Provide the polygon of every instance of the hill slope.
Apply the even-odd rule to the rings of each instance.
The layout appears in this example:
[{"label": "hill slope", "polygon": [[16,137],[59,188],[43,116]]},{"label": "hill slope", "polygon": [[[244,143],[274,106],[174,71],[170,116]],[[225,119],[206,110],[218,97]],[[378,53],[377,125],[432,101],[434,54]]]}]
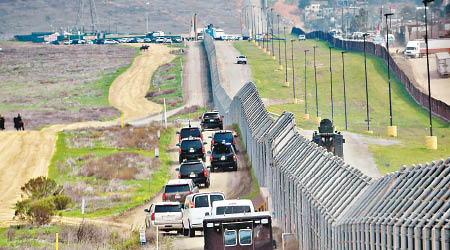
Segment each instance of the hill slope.
[{"label": "hill slope", "polygon": [[[124,33],[146,33],[146,14],[149,14],[149,30],[162,30],[174,33],[188,33],[191,17],[194,13],[198,13],[198,21],[201,26],[210,23],[223,28],[228,32],[240,32],[239,14],[236,10],[236,3],[241,1],[203,0],[104,0],[96,0],[96,7],[100,30],[109,30]],[[73,27],[77,24],[79,5],[79,1],[67,0],[54,1],[46,0],[0,0],[0,40],[7,40],[18,34],[27,34],[31,32],[46,31],[52,31],[64,27]],[[83,17],[82,22],[86,29],[90,29],[89,0],[84,0]]]}]

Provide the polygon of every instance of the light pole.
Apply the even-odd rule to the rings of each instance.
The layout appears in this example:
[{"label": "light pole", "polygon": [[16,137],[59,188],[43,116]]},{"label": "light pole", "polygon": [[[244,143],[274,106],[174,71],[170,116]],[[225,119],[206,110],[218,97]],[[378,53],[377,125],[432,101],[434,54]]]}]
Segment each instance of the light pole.
[{"label": "light pole", "polygon": [[[260,18],[259,25],[259,29],[258,33],[261,33],[262,37],[262,47],[264,50],[264,33],[263,28],[262,13],[262,9],[264,8],[260,7],[259,20]],[[260,47],[261,46],[261,42],[259,42]]]},{"label": "light pole", "polygon": [[314,70],[315,84],[315,88],[316,106],[316,118],[315,120],[319,125],[321,118],[319,115],[318,97],[318,92],[317,87],[318,89],[317,82],[316,65],[316,61],[315,52],[317,47],[315,44],[313,47],[314,54],[313,52],[314,58]]},{"label": "light pole", "polygon": [[281,15],[277,14],[278,20],[278,37],[277,35],[278,39],[279,43],[278,42],[279,48],[278,50],[279,54],[279,61],[278,70],[282,70],[283,68],[283,67],[281,63],[281,48],[280,31],[280,16]]},{"label": "light pole", "polygon": [[345,122],[345,128],[347,132],[347,116],[346,99],[346,90],[345,77],[345,73],[344,58],[344,54],[347,52],[343,51],[341,52],[342,54],[342,62],[343,70],[342,77],[343,75],[344,97],[344,106]]},{"label": "light pole", "polygon": [[285,26],[283,27],[284,33],[284,41],[285,63],[285,81],[284,85],[285,87],[289,87],[289,84],[287,76],[287,69],[288,71],[287,66],[288,68],[287,61],[287,44],[286,39],[287,41],[286,32],[286,28]]},{"label": "light pole", "polygon": [[304,50],[305,57],[304,68],[304,81],[305,85],[304,92],[305,108],[304,120],[309,120],[309,115],[307,109],[307,84],[306,67],[307,63],[306,62],[306,55],[309,50]]},{"label": "light pole", "polygon": [[334,111],[333,94],[333,81],[332,68],[331,55],[331,51],[333,47],[329,47],[330,70],[330,79],[331,95],[331,107],[332,123],[334,123]]},{"label": "light pole", "polygon": [[388,136],[396,137],[397,135],[397,127],[393,125],[392,103],[391,100],[391,87],[390,68],[390,60],[389,41],[389,32],[388,17],[393,15],[393,13],[387,13],[383,15],[386,17],[386,26],[387,30],[386,39],[387,59],[388,82],[389,92],[389,100],[390,120],[390,125],[388,128]]},{"label": "light pole", "polygon": [[271,22],[271,37],[272,49],[271,53],[272,51],[272,59],[275,60],[274,42],[273,31],[273,8],[271,8],[271,16],[270,14]]},{"label": "light pole", "polygon": [[148,35],[149,29],[149,24],[148,26],[149,18],[148,7],[150,4],[150,2],[148,2],[146,3],[147,7],[146,20],[146,30]]},{"label": "light pole", "polygon": [[291,52],[292,68],[292,74],[293,90],[293,103],[296,104],[297,102],[296,96],[295,93],[295,77],[294,60],[294,39],[291,39]]},{"label": "light pole", "polygon": [[430,136],[426,137],[426,144],[428,149],[432,149],[436,150],[437,148],[437,137],[433,136],[432,117],[431,96],[430,77],[429,62],[428,45],[428,41],[427,20],[427,4],[434,1],[435,0],[423,0],[424,5],[425,9],[425,25],[426,29],[425,40],[426,47],[427,65],[427,70],[428,90],[429,111],[430,135]]},{"label": "light pole", "polygon": [[369,107],[368,90],[367,72],[366,54],[366,38],[369,34],[368,33],[364,33],[363,35],[364,41],[364,60],[365,76],[366,98],[366,102],[367,120],[367,133],[373,133],[373,131],[370,131],[370,124]]}]

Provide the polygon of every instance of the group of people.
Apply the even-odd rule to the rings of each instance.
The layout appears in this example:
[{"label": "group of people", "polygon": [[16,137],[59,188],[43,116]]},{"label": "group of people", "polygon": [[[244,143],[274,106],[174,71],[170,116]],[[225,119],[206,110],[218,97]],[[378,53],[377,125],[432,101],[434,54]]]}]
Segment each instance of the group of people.
[{"label": "group of people", "polygon": [[[13,118],[14,125],[14,129],[15,127],[17,131],[20,130],[24,130],[24,122],[20,114],[18,114],[18,116]],[[4,130],[5,128],[5,119],[0,113],[0,130]]]}]

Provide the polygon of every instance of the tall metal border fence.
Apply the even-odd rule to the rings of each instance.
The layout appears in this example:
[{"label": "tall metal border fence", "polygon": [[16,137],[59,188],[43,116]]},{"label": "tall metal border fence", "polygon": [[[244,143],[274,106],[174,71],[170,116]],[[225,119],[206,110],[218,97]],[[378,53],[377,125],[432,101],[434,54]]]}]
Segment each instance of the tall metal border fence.
[{"label": "tall metal border fence", "polygon": [[221,113],[225,115],[225,123],[230,124],[238,124],[255,174],[260,185],[268,188],[272,198],[272,206],[278,223],[284,231],[293,233],[297,236],[300,249],[343,249],[417,249],[450,250],[450,158],[429,164],[406,167],[378,179],[373,179],[345,163],[342,159],[331,154],[302,136],[298,132],[293,114],[284,111],[278,119],[273,119],[265,107],[254,84],[250,83],[245,84],[233,99],[224,97],[226,93],[220,84],[215,58],[214,41],[207,35],[204,42],[209,57],[213,59],[210,63],[212,78],[214,102]]},{"label": "tall metal border fence", "polygon": [[[428,95],[419,90],[411,81],[407,75],[403,71],[396,63],[391,56],[383,46],[370,42],[366,42],[366,52],[381,58],[387,62],[387,58],[389,57],[390,64],[390,68],[397,78],[405,87],[414,100],[424,108],[428,109]],[[360,41],[342,40],[334,37],[327,33],[320,31],[315,31],[305,35],[309,39],[320,39],[328,42],[334,46],[334,47],[346,50],[360,51],[364,51],[364,43]],[[443,102],[432,97],[431,100],[432,108],[432,112],[447,121],[450,121],[450,106]],[[299,33],[303,32],[300,28],[293,28],[293,32]]]}]

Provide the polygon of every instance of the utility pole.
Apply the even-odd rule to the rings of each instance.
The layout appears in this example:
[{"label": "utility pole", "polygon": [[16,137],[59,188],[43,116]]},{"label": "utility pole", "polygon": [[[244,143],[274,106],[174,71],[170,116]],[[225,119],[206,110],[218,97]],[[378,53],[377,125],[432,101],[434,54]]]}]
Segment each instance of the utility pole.
[{"label": "utility pole", "polygon": [[318,100],[318,89],[317,82],[316,65],[316,59],[315,54],[316,48],[319,46],[315,45],[313,46],[314,56],[314,70],[315,82],[315,86],[316,104],[316,123],[320,123],[319,111]]},{"label": "utility pole", "polygon": [[273,31],[273,8],[271,8],[271,35],[272,51],[272,59],[275,60],[274,42]]},{"label": "utility pole", "polygon": [[343,51],[341,52],[342,54],[342,58],[343,72],[342,77],[343,75],[344,96],[344,106],[345,122],[345,128],[347,132],[347,116],[346,99],[346,90],[345,77],[345,73],[344,58],[344,54],[347,52]]},{"label": "utility pole", "polygon": [[370,124],[369,107],[368,90],[367,72],[366,54],[366,38],[369,34],[368,33],[364,33],[363,35],[364,41],[364,59],[365,77],[366,95],[366,102],[367,120],[367,131],[368,133],[372,133],[374,132],[370,131]]},{"label": "utility pole", "polygon": [[278,20],[278,37],[277,35],[278,39],[279,43],[278,42],[279,48],[278,50],[279,54],[279,61],[278,70],[282,70],[283,68],[281,62],[281,48],[280,31],[280,16],[281,15],[277,14]]},{"label": "utility pole", "polygon": [[330,78],[331,94],[331,105],[332,123],[334,122],[334,111],[333,94],[333,79],[332,70],[331,55],[331,51],[333,47],[329,47],[329,51],[330,67]]},{"label": "utility pole", "polygon": [[390,120],[390,125],[388,128],[388,136],[392,136],[393,137],[397,136],[397,134],[396,127],[393,127],[393,116],[392,111],[391,92],[391,87],[390,68],[390,61],[389,42],[389,32],[388,17],[392,16],[394,14],[392,13],[387,13],[383,15],[386,17],[386,33],[387,31],[386,38],[387,58],[388,81],[389,93],[389,100]]},{"label": "utility pole", "polygon": [[288,65],[287,64],[287,46],[286,39],[287,41],[286,32],[286,28],[284,25],[283,29],[284,27],[284,42],[285,58],[285,81],[284,86],[287,87],[289,86],[289,84],[287,76]]},{"label": "utility pole", "polygon": [[295,93],[295,76],[294,59],[294,39],[291,39],[291,52],[292,68],[292,74],[293,90],[293,103],[296,104],[297,102],[296,96]]},{"label": "utility pole", "polygon": [[307,84],[306,67],[307,63],[306,59],[306,55],[309,50],[304,50],[305,57],[304,62],[304,81],[305,85],[304,92],[305,108],[304,120],[309,120],[309,115],[307,109]]}]

